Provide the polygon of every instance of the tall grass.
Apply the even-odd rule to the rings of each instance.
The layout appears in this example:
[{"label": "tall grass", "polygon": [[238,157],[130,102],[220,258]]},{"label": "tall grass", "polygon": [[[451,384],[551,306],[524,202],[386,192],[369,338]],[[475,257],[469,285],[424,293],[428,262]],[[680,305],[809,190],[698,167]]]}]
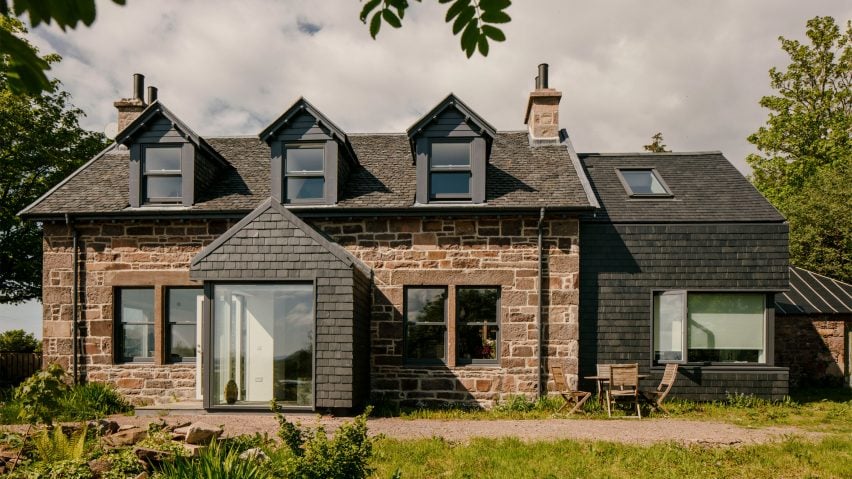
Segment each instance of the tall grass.
[{"label": "tall grass", "polygon": [[[58,407],[55,413],[55,420],[66,422],[81,421],[101,418],[115,414],[129,413],[133,411],[132,405],[117,391],[111,385],[95,382],[73,386],[63,393],[58,402]],[[14,399],[14,389],[0,391],[0,424],[16,424],[22,422],[19,413],[22,407],[20,403]]]}]

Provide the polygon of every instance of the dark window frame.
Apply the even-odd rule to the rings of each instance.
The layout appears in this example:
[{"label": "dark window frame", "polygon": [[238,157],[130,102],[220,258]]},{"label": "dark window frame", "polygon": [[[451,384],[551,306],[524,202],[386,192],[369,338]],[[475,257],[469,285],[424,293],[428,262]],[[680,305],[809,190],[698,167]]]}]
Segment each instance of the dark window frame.
[{"label": "dark window frame", "polygon": [[[449,332],[449,286],[445,285],[412,285],[403,287],[403,361],[405,365],[428,366],[430,365],[435,366],[447,365],[449,360],[449,350],[448,346]],[[444,320],[442,323],[434,322],[418,322],[417,325],[430,326],[444,326],[443,341],[444,346],[442,358],[425,359],[417,358],[410,358],[408,354],[408,338],[409,332],[408,309],[408,291],[414,289],[440,289],[444,290],[445,297],[444,302],[444,312],[443,316]]]},{"label": "dark window frame", "polygon": [[[456,344],[456,365],[499,365],[501,357],[501,327],[502,287],[491,285],[457,285],[455,288],[455,314],[452,319],[454,323]],[[491,289],[497,291],[497,299],[495,307],[496,315],[494,322],[467,322],[463,323],[459,321],[460,298],[459,291],[465,289]],[[463,359],[459,353],[461,343],[460,339],[461,325],[474,326],[495,326],[497,332],[495,342],[495,359]]]},{"label": "dark window frame", "polygon": [[[286,142],[282,144],[282,155],[281,176],[282,202],[288,204],[325,204],[328,196],[328,169],[329,161],[326,157],[325,142]],[[322,158],[323,166],[321,171],[288,172],[287,163],[288,149],[314,149],[322,151]],[[287,185],[289,177],[298,178],[321,178],[323,181],[323,191],[321,196],[316,198],[300,199],[294,199],[288,198],[288,192]]]},{"label": "dark window frame", "polygon": [[[429,202],[441,202],[448,201],[471,202],[473,198],[473,188],[474,182],[472,140],[471,138],[459,139],[431,139],[429,143],[427,189]],[[467,144],[468,148],[468,167],[455,166],[449,167],[433,166],[433,146],[436,144],[451,144],[449,143],[462,144]],[[434,173],[468,173],[468,194],[432,194],[433,176]]]},{"label": "dark window frame", "polygon": [[[703,289],[699,288],[685,289],[673,288],[669,289],[652,289],[650,293],[650,357],[651,367],[657,367],[669,363],[675,363],[686,366],[707,366],[737,368],[748,368],[774,366],[774,346],[770,344],[772,331],[774,331],[774,319],[770,310],[771,301],[766,295],[775,293],[769,291],[759,290],[727,289]],[[699,361],[690,361],[689,356],[688,332],[689,326],[689,315],[688,300],[690,294],[728,294],[759,295],[763,297],[763,361],[751,362]],[[654,298],[665,293],[679,293],[683,295],[682,360],[656,360],[656,353],[654,319]]]},{"label": "dark window frame", "polygon": [[[174,290],[197,290],[199,295],[204,297],[204,288],[200,286],[165,286],[163,294],[163,322],[164,329],[163,333],[165,354],[165,362],[175,364],[195,363],[198,356],[183,357],[178,361],[172,359],[171,350],[172,328],[173,324],[190,324],[188,323],[179,323],[171,321],[170,308],[171,300],[170,293]],[[196,315],[196,323],[193,323],[197,330],[198,324]],[[196,335],[196,347],[200,340]]]},{"label": "dark window frame", "polygon": [[[149,197],[147,192],[148,188],[148,177],[176,177],[183,181],[183,172],[182,168],[183,162],[183,145],[180,143],[147,144],[141,144],[141,183],[140,187],[142,203],[146,205],[175,204],[181,204],[183,201],[183,185],[181,185],[181,195],[177,197]],[[146,167],[147,153],[148,149],[175,149],[179,152],[180,158],[179,164],[182,166],[177,170],[165,170],[149,172]]]},{"label": "dark window frame", "polygon": [[[622,185],[629,197],[634,198],[674,198],[670,188],[656,169],[657,168],[637,167],[622,167],[620,168],[616,168],[617,175]],[[665,193],[638,193],[634,192],[621,172],[630,171],[634,172],[638,171],[645,172],[649,172],[659,183],[665,191]]]},{"label": "dark window frame", "polygon": [[[152,286],[113,286],[114,333],[113,336],[114,346],[113,357],[114,363],[119,364],[141,363],[146,364],[154,363],[157,354],[156,337],[157,312],[156,311],[156,287]],[[121,292],[125,290],[149,290],[152,294],[152,301],[151,305],[152,317],[150,322],[142,323],[127,323],[123,322],[121,311],[122,309]],[[154,348],[150,357],[128,357],[124,355],[124,324],[135,325],[150,325],[154,330]]]}]

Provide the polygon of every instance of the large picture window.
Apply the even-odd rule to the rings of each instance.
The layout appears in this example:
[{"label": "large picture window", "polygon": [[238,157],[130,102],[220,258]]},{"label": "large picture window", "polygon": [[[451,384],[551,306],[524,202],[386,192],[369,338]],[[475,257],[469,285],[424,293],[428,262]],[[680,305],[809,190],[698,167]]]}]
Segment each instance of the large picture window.
[{"label": "large picture window", "polygon": [[314,202],[321,201],[325,198],[324,157],[324,147],[314,145],[292,145],[286,147],[284,188],[286,202]]},{"label": "large picture window", "polygon": [[432,142],[431,147],[431,152],[429,160],[429,190],[430,200],[471,200],[471,146],[469,142]]},{"label": "large picture window", "polygon": [[464,363],[496,363],[498,358],[499,332],[499,300],[500,292],[499,288],[459,287],[456,294],[456,311],[457,361]]},{"label": "large picture window", "polygon": [[143,175],[144,179],[143,190],[143,195],[145,203],[176,203],[181,201],[182,195],[181,146],[158,146],[148,145],[143,147]]},{"label": "large picture window", "polygon": [[167,352],[166,357],[171,362],[195,362],[198,324],[200,320],[201,302],[203,295],[203,288],[168,288],[167,293],[167,308],[166,312],[167,324],[166,338]]},{"label": "large picture window", "polygon": [[765,362],[765,317],[765,295],[752,293],[715,293],[673,291],[654,294],[654,308],[653,329],[655,360],[665,362],[761,363]]},{"label": "large picture window", "polygon": [[[238,404],[264,407],[273,399],[283,405],[293,407],[312,407],[314,403],[313,367],[315,318],[314,307],[314,287],[310,284],[218,284],[213,286],[212,357],[211,386],[210,397],[213,405]],[[226,394],[226,388],[233,392],[233,396]]]},{"label": "large picture window", "polygon": [[114,297],[116,317],[116,360],[120,362],[144,362],[153,361],[155,347],[154,330],[154,288],[116,288]]},{"label": "large picture window", "polygon": [[407,360],[411,362],[430,363],[446,362],[447,301],[447,289],[443,287],[411,287],[405,289],[405,355]]}]

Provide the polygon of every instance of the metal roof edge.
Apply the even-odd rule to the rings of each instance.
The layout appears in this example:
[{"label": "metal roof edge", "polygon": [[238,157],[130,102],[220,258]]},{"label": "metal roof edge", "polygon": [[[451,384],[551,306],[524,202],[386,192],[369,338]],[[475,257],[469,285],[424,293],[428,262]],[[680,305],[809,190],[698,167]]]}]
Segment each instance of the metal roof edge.
[{"label": "metal roof edge", "polygon": [[107,153],[118,146],[118,143],[113,142],[73,172],[35,200],[16,214],[16,216],[24,217],[30,215],[26,212],[35,207],[42,201],[53,193],[94,162],[102,157]]},{"label": "metal roof edge", "polygon": [[590,181],[580,160],[576,152],[566,129],[562,129],[558,132],[561,139],[561,143],[566,149],[570,158],[578,178],[579,179],[590,205],[597,209],[601,208],[600,203],[595,194]]},{"label": "metal roof edge", "polygon": [[577,153],[579,157],[607,157],[640,156],[646,156],[650,157],[657,156],[691,156],[714,155],[724,156],[720,150],[707,150],[707,151],[661,152],[608,152],[604,153],[598,152],[581,152]]}]

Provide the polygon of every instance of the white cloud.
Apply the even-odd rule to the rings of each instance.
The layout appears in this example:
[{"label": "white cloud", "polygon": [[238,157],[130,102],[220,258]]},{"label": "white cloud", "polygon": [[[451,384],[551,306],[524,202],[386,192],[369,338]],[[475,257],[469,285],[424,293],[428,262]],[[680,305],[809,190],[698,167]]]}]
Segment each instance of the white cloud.
[{"label": "white cloud", "polygon": [[551,63],[551,86],[563,91],[561,119],[580,151],[638,151],[656,131],[663,131],[667,145],[677,150],[721,150],[744,172],[744,157],[751,149],[745,138],[765,121],[766,113],[756,104],[761,96],[769,93],[767,69],[787,65],[776,38],[780,35],[803,38],[806,19],[830,14],[843,23],[852,17],[852,4],[846,1],[796,2],[726,0],[713,2],[649,1],[568,2],[559,0],[517,1],[508,9],[514,20],[506,26],[507,43],[493,45],[490,57],[466,60],[444,19],[443,7],[433,2],[413,3],[400,31],[384,26],[376,42],[358,19],[361,2],[200,1],[131,1],[124,7],[101,1],[95,25],[64,34],[53,28],[36,28],[31,37],[45,51],[58,51],[66,57],[53,71],[88,115],[85,126],[100,131],[116,117],[111,102],[130,93],[132,72],[145,73],[148,83],[159,87],[161,100],[201,135],[255,134],[300,96],[305,96],[347,132],[402,131],[452,90],[490,122],[503,131],[523,129],[523,112],[538,62]]}]

